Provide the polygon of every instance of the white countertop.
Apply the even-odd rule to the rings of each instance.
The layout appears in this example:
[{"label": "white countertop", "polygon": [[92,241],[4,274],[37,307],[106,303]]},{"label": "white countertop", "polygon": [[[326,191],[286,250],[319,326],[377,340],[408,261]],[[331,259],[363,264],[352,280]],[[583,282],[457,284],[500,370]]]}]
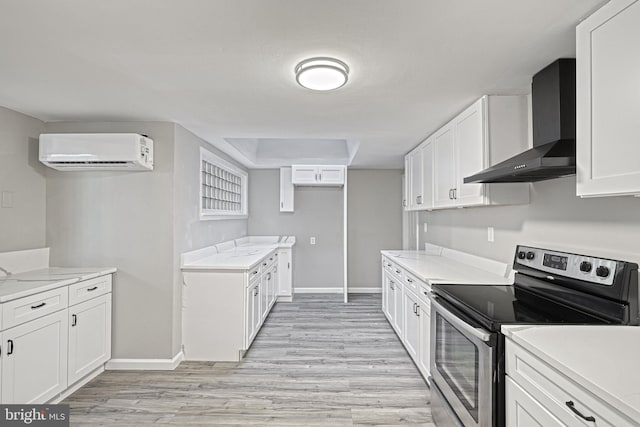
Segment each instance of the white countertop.
[{"label": "white countertop", "polygon": [[266,257],[270,255],[280,248],[291,248],[295,243],[295,237],[289,236],[287,238],[278,236],[250,236],[182,254],[182,271],[225,270],[248,270],[256,266]]},{"label": "white countertop", "polygon": [[640,326],[591,326],[583,325],[577,326],[561,325],[559,326],[503,326],[502,331],[506,336],[531,353],[555,368],[581,386],[634,420],[640,420]]},{"label": "white countertop", "polygon": [[91,268],[87,267],[79,268],[50,267],[41,269],[29,271],[8,276],[0,276],[0,303],[4,302],[68,285],[85,280],[116,272],[116,268]]},{"label": "white countertop", "polygon": [[397,264],[422,280],[430,284],[444,284],[448,283],[469,284],[513,284],[512,278],[468,264],[463,261],[440,255],[434,255],[421,251],[384,250],[380,252],[387,257],[391,261]]}]

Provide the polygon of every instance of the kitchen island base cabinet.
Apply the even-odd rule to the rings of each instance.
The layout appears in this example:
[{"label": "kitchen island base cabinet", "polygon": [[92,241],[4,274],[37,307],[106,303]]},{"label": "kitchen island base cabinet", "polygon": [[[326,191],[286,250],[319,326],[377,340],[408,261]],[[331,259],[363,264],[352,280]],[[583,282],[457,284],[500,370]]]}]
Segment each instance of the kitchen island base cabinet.
[{"label": "kitchen island base cabinet", "polygon": [[2,368],[2,402],[6,404],[20,404],[43,403],[49,401],[67,388],[68,321],[66,310],[62,310],[4,331],[2,335],[3,349]]},{"label": "kitchen island base cabinet", "polygon": [[292,248],[282,248],[278,250],[276,281],[275,287],[277,294],[277,302],[292,302],[293,298],[292,297],[293,279],[292,268],[293,264],[292,255]]}]

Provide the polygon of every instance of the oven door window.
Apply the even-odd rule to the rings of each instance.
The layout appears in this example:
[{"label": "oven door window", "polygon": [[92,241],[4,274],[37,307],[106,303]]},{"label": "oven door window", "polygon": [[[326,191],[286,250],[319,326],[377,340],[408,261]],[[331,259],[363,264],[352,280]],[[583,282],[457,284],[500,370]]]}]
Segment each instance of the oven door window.
[{"label": "oven door window", "polygon": [[436,341],[435,364],[439,372],[476,422],[478,421],[479,362],[479,352],[475,344],[440,315],[436,313]]}]

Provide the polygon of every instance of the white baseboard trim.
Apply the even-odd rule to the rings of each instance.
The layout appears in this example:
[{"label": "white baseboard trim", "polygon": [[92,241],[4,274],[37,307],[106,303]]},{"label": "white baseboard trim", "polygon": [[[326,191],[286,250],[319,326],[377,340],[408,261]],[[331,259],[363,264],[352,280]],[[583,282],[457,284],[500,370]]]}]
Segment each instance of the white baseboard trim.
[{"label": "white baseboard trim", "polygon": [[378,294],[382,293],[382,291],[381,287],[352,287],[348,288],[348,293],[351,294]]},{"label": "white baseboard trim", "polygon": [[277,302],[292,302],[292,296],[277,296]]},{"label": "white baseboard trim", "polygon": [[107,370],[173,370],[185,359],[184,354],[181,350],[178,354],[171,359],[112,359],[107,362],[105,366],[106,371]]},{"label": "white baseboard trim", "polygon": [[293,293],[299,294],[316,293],[339,294],[343,293],[343,287],[336,288],[338,287],[321,287],[323,288],[317,287],[319,288],[295,288]]},{"label": "white baseboard trim", "polygon": [[100,367],[88,374],[83,378],[54,398],[47,403],[56,404],[62,401],[78,390],[100,374],[106,370],[103,364]]}]

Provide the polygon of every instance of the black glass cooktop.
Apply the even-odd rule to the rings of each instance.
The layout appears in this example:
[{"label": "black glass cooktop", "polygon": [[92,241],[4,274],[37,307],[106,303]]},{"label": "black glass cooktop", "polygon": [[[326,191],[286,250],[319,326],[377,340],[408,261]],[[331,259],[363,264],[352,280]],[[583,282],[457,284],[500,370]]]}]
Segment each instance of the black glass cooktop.
[{"label": "black glass cooktop", "polygon": [[518,287],[510,285],[469,285],[455,284],[443,285],[433,285],[432,292],[436,295],[436,299],[440,301],[444,300],[446,305],[454,308],[476,321],[489,330],[499,331],[502,324],[602,324],[611,323],[611,321],[539,295]]}]

